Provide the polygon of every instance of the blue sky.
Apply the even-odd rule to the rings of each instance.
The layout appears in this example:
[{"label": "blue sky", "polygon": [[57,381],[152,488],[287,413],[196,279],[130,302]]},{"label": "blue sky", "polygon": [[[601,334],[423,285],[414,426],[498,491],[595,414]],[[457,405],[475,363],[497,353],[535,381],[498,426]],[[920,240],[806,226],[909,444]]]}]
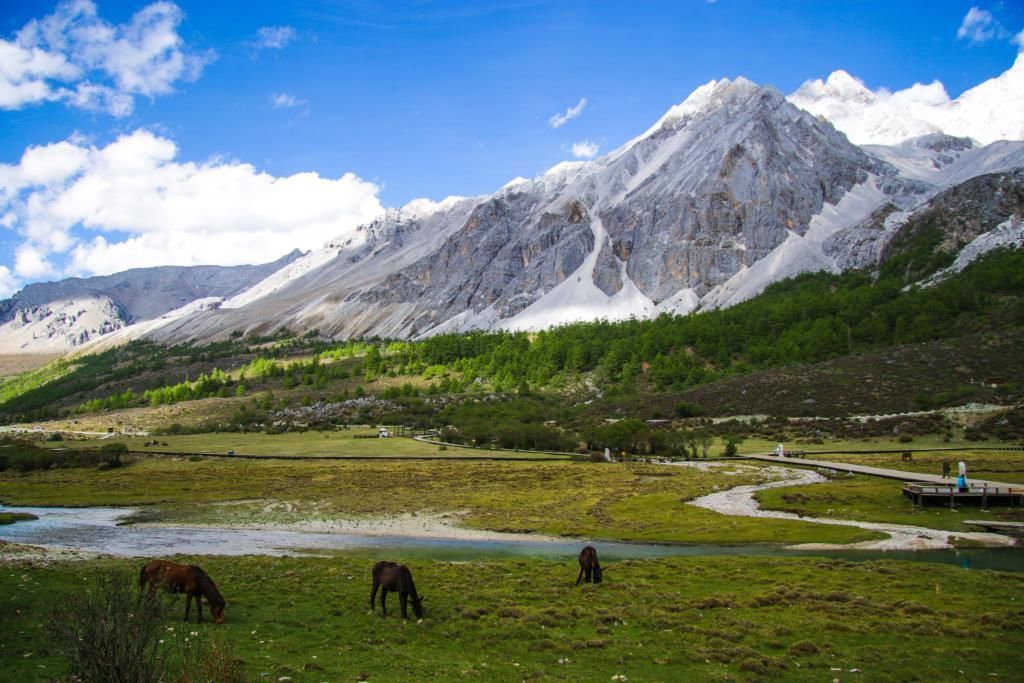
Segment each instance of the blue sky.
[{"label": "blue sky", "polygon": [[[236,2],[106,2],[64,7],[63,41],[29,36],[24,27],[56,13],[56,2],[5,3],[0,23],[0,38],[28,53],[33,48],[69,62],[22,73],[18,86],[36,78],[45,93],[0,94],[0,171],[0,218],[0,296],[29,281],[153,264],[160,259],[178,263],[272,260],[290,243],[306,248],[322,243],[321,235],[415,198],[490,193],[515,176],[533,176],[580,151],[606,153],[644,130],[669,108],[708,80],[741,75],[790,93],[806,80],[843,68],[873,88],[899,89],[939,79],[951,97],[1010,68],[1019,48],[1011,41],[1024,30],[1024,6],[1018,3],[924,2],[750,2],[736,0],[657,2]],[[162,194],[168,182],[181,197],[204,196],[204,204],[141,198],[132,207],[115,206],[127,192]],[[47,148],[46,165],[45,180],[31,179],[22,156],[30,147]],[[278,204],[296,196],[307,211],[294,220]],[[235,191],[259,198],[250,207],[244,198],[215,203]],[[578,114],[556,128],[551,118],[575,108]],[[77,183],[104,168],[103,182]],[[0,49],[0,76],[12,55]],[[163,40],[164,49],[146,53],[147,45]],[[134,170],[124,159],[148,159]]]}]

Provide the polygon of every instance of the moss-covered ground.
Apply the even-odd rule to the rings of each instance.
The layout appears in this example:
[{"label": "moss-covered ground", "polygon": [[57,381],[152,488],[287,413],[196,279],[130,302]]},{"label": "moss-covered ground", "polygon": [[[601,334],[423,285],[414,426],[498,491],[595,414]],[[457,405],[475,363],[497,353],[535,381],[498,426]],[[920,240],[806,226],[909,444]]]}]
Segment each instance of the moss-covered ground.
[{"label": "moss-covered ground", "polygon": [[143,457],[117,469],[57,469],[24,473],[0,472],[0,500],[13,505],[101,505],[146,506],[145,519],[181,523],[291,522],[307,519],[368,518],[420,512],[458,512],[469,527],[500,531],[532,532],[611,539],[692,543],[782,543],[815,542],[847,543],[881,537],[876,533],[848,527],[727,516],[685,504],[686,500],[723,488],[763,481],[767,471],[759,465],[732,463],[718,469],[674,468],[642,464],[597,464],[578,462],[338,461],[272,461]]},{"label": "moss-covered ground", "polygon": [[[343,555],[328,559],[248,558],[178,558],[202,563],[228,600],[224,625],[168,622],[164,647],[171,648],[176,639],[219,637],[230,644],[254,680],[333,681],[487,680],[800,681],[1014,680],[1019,674],[1024,633],[1018,626],[1024,613],[1023,575],[886,561],[858,563],[821,559],[687,558],[607,563],[604,584],[575,586],[577,563],[534,560],[468,562],[414,561],[410,565],[427,611],[422,622],[400,620],[394,595],[388,600],[392,613],[386,620],[368,610],[371,556]],[[83,590],[95,573],[117,567],[133,577],[140,561],[120,560],[40,566],[14,562],[0,566],[0,595],[5,595],[5,617],[0,623],[0,667],[5,681],[47,681],[66,673],[64,659],[56,654],[40,623],[64,593]]]}]

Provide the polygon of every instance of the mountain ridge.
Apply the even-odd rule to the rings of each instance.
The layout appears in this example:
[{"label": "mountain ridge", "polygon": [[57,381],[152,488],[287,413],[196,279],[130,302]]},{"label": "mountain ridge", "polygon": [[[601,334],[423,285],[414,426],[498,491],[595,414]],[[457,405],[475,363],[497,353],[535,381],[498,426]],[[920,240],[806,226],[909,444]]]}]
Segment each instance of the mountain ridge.
[{"label": "mountain ridge", "polygon": [[[313,330],[337,339],[365,336],[416,338],[436,333],[477,329],[535,329],[576,320],[645,317],[732,305],[756,294],[772,282],[810,270],[838,271],[872,266],[901,226],[934,195],[980,175],[1024,166],[1024,142],[976,143],[980,135],[956,137],[928,124],[926,134],[891,145],[852,145],[847,115],[831,120],[793,104],[800,92],[871,106],[885,99],[845,72],[834,72],[827,82],[809,82],[788,98],[777,90],[742,78],[709,81],[663,115],[643,133],[598,160],[560,163],[533,179],[515,178],[491,195],[415,201],[287,263],[247,289],[205,304],[198,298],[172,315],[114,331],[109,344],[140,336],[167,343],[216,341],[238,334],[268,334],[280,329]],[[1024,96],[1024,58],[1004,74],[965,93],[953,103],[985,100],[988,94],[1018,87]]]}]

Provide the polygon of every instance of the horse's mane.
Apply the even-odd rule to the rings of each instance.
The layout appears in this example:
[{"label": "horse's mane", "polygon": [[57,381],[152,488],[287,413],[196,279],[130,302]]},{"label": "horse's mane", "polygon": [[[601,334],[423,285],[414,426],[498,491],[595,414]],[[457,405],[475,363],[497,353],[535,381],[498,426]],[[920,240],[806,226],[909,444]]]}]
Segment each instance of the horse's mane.
[{"label": "horse's mane", "polygon": [[404,572],[402,572],[404,581],[405,579],[408,584],[407,589],[409,593],[414,601],[418,601],[419,599],[414,583],[411,572],[403,566]]},{"label": "horse's mane", "polygon": [[188,567],[195,574],[198,585],[212,606],[223,607],[226,603],[210,576],[200,567],[192,565]]}]

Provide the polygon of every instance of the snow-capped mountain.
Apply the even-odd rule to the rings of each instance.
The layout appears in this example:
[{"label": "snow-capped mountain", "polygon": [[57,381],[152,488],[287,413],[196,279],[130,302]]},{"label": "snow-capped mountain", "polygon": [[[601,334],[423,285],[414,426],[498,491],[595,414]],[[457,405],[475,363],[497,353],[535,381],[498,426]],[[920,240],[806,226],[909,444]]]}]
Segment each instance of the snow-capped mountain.
[{"label": "snow-capped mountain", "polygon": [[861,82],[844,71],[836,71],[825,80],[809,80],[788,98],[793,104],[815,115],[824,117],[856,144],[894,145],[915,137],[935,133],[971,138],[984,145],[1000,140],[1024,140],[1024,53],[1020,53],[1010,70],[965,92],[956,99],[950,99],[943,85],[937,81],[927,85],[916,84],[908,89],[893,93],[883,90],[873,92]]},{"label": "snow-capped mountain", "polygon": [[973,141],[933,132],[892,147],[857,147],[826,121],[799,108],[777,91],[741,79],[708,82],[641,135],[596,161],[561,163],[536,179],[515,179],[492,195],[409,205],[359,229],[358,237],[307,256],[311,267],[295,277],[278,275],[235,299],[245,304],[176,320],[151,333],[156,339],[219,339],[234,331],[269,332],[283,325],[343,337],[378,335],[408,337],[479,328],[538,328],[579,319],[645,317],[664,312],[686,313],[700,307],[727,306],[755,295],[771,282],[809,270],[838,270],[870,264],[915,208],[943,189],[977,175],[1024,164],[1023,143],[1003,143],[982,147]]},{"label": "snow-capped mountain", "polygon": [[[283,327],[344,338],[373,335],[411,338],[467,329],[534,329],[576,320],[642,317],[732,305],[760,293],[768,284],[809,270],[838,271],[877,264],[891,239],[944,197],[974,179],[970,194],[985,201],[983,176],[1024,167],[1024,131],[1019,127],[1020,113],[1002,103],[1024,100],[1024,61],[1019,58],[1011,70],[949,102],[944,90],[904,97],[915,106],[875,93],[839,71],[824,82],[809,82],[791,97],[743,79],[713,81],[697,89],[642,134],[603,157],[588,162],[566,162],[533,179],[516,178],[491,195],[415,201],[281,267],[222,301],[204,302],[110,333],[108,343],[141,336],[167,342],[218,340],[235,333],[271,333]],[[1015,244],[1020,216],[974,208],[984,216],[957,245],[974,244],[970,253],[981,253],[991,245]],[[982,145],[1005,132],[1016,139]],[[865,144],[881,138],[894,144]]]}]

